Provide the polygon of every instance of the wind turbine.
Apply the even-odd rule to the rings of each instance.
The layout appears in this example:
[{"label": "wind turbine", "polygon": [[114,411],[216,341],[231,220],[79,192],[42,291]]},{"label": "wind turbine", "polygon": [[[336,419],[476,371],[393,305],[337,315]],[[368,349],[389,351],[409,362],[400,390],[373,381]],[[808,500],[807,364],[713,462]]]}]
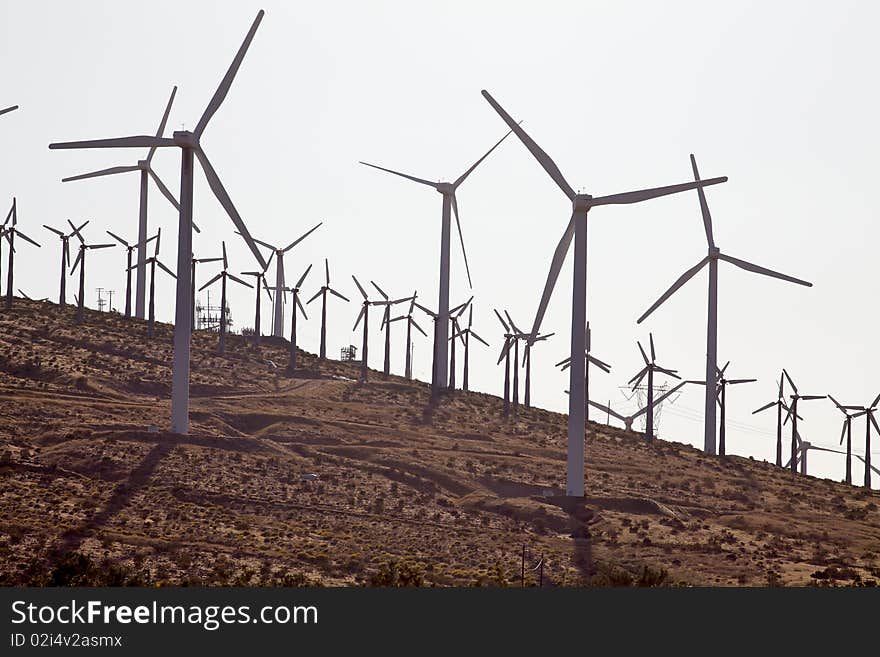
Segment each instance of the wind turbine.
[{"label": "wind turbine", "polygon": [[777,433],[776,456],[776,464],[779,468],[783,466],[782,459],[782,445],[783,423],[782,410],[784,409],[788,415],[792,410],[785,404],[783,387],[784,381],[782,372],[780,375],[777,400],[766,404],[752,412],[753,415],[773,407],[777,408]]},{"label": "wind turbine", "polygon": [[326,282],[313,297],[306,301],[307,305],[320,296],[322,297],[322,316],[320,346],[320,360],[326,359],[326,307],[327,293],[329,292],[348,303],[350,300],[337,291],[330,287],[330,278],[328,261],[325,257],[325,272]]},{"label": "wind turbine", "polygon": [[572,203],[573,211],[566,229],[555,251],[542,297],[530,335],[537,335],[561,268],[572,241],[574,242],[573,293],[571,323],[571,359],[568,428],[566,491],[569,496],[584,497],[584,467],[585,395],[582,375],[585,365],[584,327],[586,323],[587,257],[587,235],[588,213],[593,207],[612,204],[630,204],[724,182],[727,177],[598,197],[576,193],[550,158],[492,97],[486,90],[481,93],[523,143]]},{"label": "wind turbine", "polygon": [[[276,287],[285,287],[284,254],[290,250],[302,241],[324,223],[320,222],[297,239],[285,247],[277,247],[254,238],[256,243],[270,249],[273,255],[276,256],[276,274],[275,281]],[[283,295],[276,295],[274,306],[273,329],[272,335],[276,337],[283,337],[284,333],[284,310]]]},{"label": "wind turbine", "polygon": [[[640,416],[648,411],[648,405],[642,408],[632,415],[625,416],[615,411],[608,406],[589,400],[589,404],[595,408],[604,412],[614,417],[623,422],[627,431],[632,431],[633,422]],[[661,403],[681,388],[687,383],[694,383],[691,381],[682,381],[674,387],[668,390],[653,401],[655,406]]]},{"label": "wind turbine", "polygon": [[69,244],[69,240],[78,230],[82,230],[89,222],[89,219],[78,228],[74,227],[72,232],[68,234],[55,228],[44,224],[43,227],[56,234],[60,239],[62,243],[60,284],[59,305],[64,306],[66,303],[66,288],[67,268],[70,264]]},{"label": "wind turbine", "polygon": [[845,480],[847,484],[852,484],[852,420],[860,415],[865,413],[852,413],[853,410],[865,412],[866,408],[862,406],[846,406],[839,403],[832,395],[828,396],[834,404],[844,415],[840,440],[840,444],[842,445],[844,437],[846,437],[846,463]]},{"label": "wind turbine", "polygon": [[194,253],[191,259],[191,270],[190,274],[191,278],[191,305],[192,309],[191,314],[191,331],[195,331],[196,327],[196,315],[195,311],[196,303],[196,292],[197,288],[196,283],[196,272],[198,264],[203,264],[223,261],[223,257],[203,258],[195,258]]},{"label": "wind turbine", "polygon": [[651,354],[650,361],[641,344],[637,340],[637,344],[646,366],[636,374],[628,383],[632,385],[632,390],[635,391],[647,374],[647,388],[646,423],[645,434],[647,442],[652,443],[654,436],[653,432],[654,388],[654,376],[656,371],[673,377],[677,379],[681,379],[676,370],[672,370],[661,367],[656,364],[656,360],[653,336],[649,333],[650,350]]},{"label": "wind turbine", "polygon": [[[473,299],[472,295],[468,301],[457,307],[454,311],[450,310],[451,336],[449,340],[451,344],[449,367],[449,390],[456,390],[456,334],[460,333],[460,327],[457,320],[462,316],[464,312],[470,305]],[[457,338],[464,344],[464,337]]]},{"label": "wind turbine", "polygon": [[[139,216],[138,227],[136,291],[135,316],[139,319],[145,319],[146,283],[146,248],[148,229],[148,201],[149,179],[152,178],[156,186],[174,207],[179,211],[180,206],[177,200],[161,180],[150,164],[157,148],[154,143],[149,148],[146,158],[130,166],[118,166],[65,178],[61,182],[67,182],[130,172],[138,171],[140,176]],[[156,134],[157,139],[162,138],[177,89],[174,85]]]},{"label": "wind turbine", "polygon": [[[805,286],[811,287],[812,283],[777,272],[743,260],[726,255],[716,246],[713,234],[712,221],[704,191],[700,188],[698,194],[708,247],[708,253],[705,257],[679,277],[672,286],[636,321],[641,323],[681,287],[701,270],[705,265],[709,265],[709,277],[707,339],[706,382],[710,380],[717,374],[717,357],[718,263],[720,259],[747,271]],[[704,452],[715,455],[716,447],[715,391],[711,386],[707,386],[705,396]],[[690,156],[695,181],[701,181],[694,155]]]},{"label": "wind turbine", "polygon": [[866,415],[866,431],[865,454],[864,458],[858,457],[865,464],[864,487],[871,489],[871,470],[874,469],[871,465],[871,453],[870,449],[871,433],[872,424],[879,434],[880,428],[875,418],[874,414],[880,401],[880,393],[869,406],[862,407],[860,412],[853,417],[858,417],[862,415]]},{"label": "wind turbine", "polygon": [[368,319],[369,305],[377,303],[369,300],[369,296],[363,287],[353,274],[352,277],[363,298],[362,307],[358,315],[352,331],[356,330],[362,318],[364,322],[363,329],[360,382],[366,382],[368,379],[368,345],[369,323]]},{"label": "wind turbine", "polygon": [[718,382],[716,390],[716,395],[719,401],[720,409],[720,423],[718,453],[720,456],[724,456],[726,452],[726,389],[727,385],[734,385],[746,383],[756,382],[758,379],[729,379],[725,378],[725,372],[731,361],[727,361],[723,368],[718,371]]},{"label": "wind turbine", "polygon": [[391,300],[388,295],[371,279],[371,285],[382,295],[383,300],[372,302],[372,305],[384,305],[385,309],[383,313],[382,321],[380,329],[385,331],[385,344],[383,374],[386,379],[390,374],[390,316],[391,306],[406,301],[411,301],[410,297]]},{"label": "wind turbine", "polygon": [[809,450],[814,450],[840,454],[845,453],[837,450],[814,445],[808,441],[799,439],[795,456],[789,462],[785,464],[785,467],[790,467],[794,472],[800,465],[800,474],[804,475],[808,475],[807,466],[807,458]]},{"label": "wind turbine", "polygon": [[510,410],[510,349],[516,338],[511,328],[496,309],[492,309],[504,329],[504,339],[502,349],[496,365],[500,363],[503,358],[505,364],[504,386],[503,403],[503,417],[508,417]]},{"label": "wind turbine", "polygon": [[227,300],[226,296],[227,284],[227,279],[235,282],[248,288],[253,288],[252,285],[228,272],[228,264],[227,255],[225,247],[225,240],[222,243],[222,253],[223,267],[222,271],[215,276],[200,288],[200,291],[208,287],[218,280],[221,280],[221,303],[218,352],[221,355],[225,354],[225,341],[227,329]]},{"label": "wind turbine", "polygon": [[[595,357],[591,353],[591,330],[588,321],[585,331],[585,350],[584,389],[585,399],[587,403],[584,410],[584,416],[585,422],[589,422],[589,402],[590,398],[589,391],[589,372],[591,364],[609,374],[611,370],[611,366],[603,361]],[[554,365],[560,367],[562,371],[570,367],[571,358],[568,357]]]},{"label": "wind turbine", "polygon": [[77,303],[77,310],[75,318],[77,324],[84,322],[85,275],[86,257],[87,251],[114,247],[114,244],[87,244],[78,229],[71,225],[74,229],[74,233],[80,242],[78,254],[71,269],[71,276],[79,266],[79,294],[75,296]]},{"label": "wind turbine", "polygon": [[792,423],[791,446],[791,457],[789,462],[784,468],[790,465],[792,472],[796,472],[797,450],[797,446],[800,441],[800,437],[797,431],[797,423],[800,418],[797,414],[797,405],[800,400],[808,401],[827,398],[825,395],[800,395],[797,388],[789,375],[784,368],[783,373],[789,384],[794,394],[790,395],[791,401],[789,413],[784,421],[784,423],[791,419]]},{"label": "wind turbine", "polygon": [[191,315],[191,280],[188,274],[192,252],[192,230],[194,158],[198,159],[211,189],[245,240],[261,267],[266,268],[266,263],[199,142],[207,125],[224,100],[265,12],[260,10],[232,63],[198,123],[193,131],[176,131],[172,138],[138,136],[99,140],[50,144],[50,149],[137,147],[177,147],[181,149],[181,196],[178,236],[177,293],[174,328],[174,343],[171,427],[172,433],[187,434],[189,421],[189,390]]},{"label": "wind turbine", "polygon": [[296,310],[299,309],[305,319],[308,319],[307,315],[299,296],[300,289],[305,279],[312,267],[310,263],[293,288],[283,288],[282,292],[290,292],[292,296],[291,331],[291,335],[289,343],[289,354],[288,371],[292,373],[296,370],[297,348],[297,317]]},{"label": "wind turbine", "polygon": [[[132,257],[134,249],[139,249],[140,244],[131,245],[128,242],[107,229],[106,233],[122,244],[127,250],[127,260],[126,271],[127,275],[126,282],[125,318],[131,317],[131,275],[133,267],[132,262]],[[157,231],[157,234],[145,240],[144,245],[157,238],[159,234]],[[147,264],[145,259],[143,265]],[[61,239],[64,239],[63,234]],[[66,250],[66,241],[65,248]]]},{"label": "wind turbine", "polygon": [[[148,337],[152,338],[154,336],[155,318],[155,277],[157,265],[171,276],[176,278],[175,274],[165,265],[158,259],[158,255],[160,246],[161,228],[159,228],[156,235],[148,241],[156,239],[154,254],[145,261],[145,265],[149,265],[150,271],[150,275],[148,305]],[[136,264],[129,268],[137,268]]]},{"label": "wind turbine", "polygon": [[[255,285],[256,289],[255,304],[254,335],[254,347],[258,347],[261,342],[261,293],[264,289],[271,303],[273,301],[273,297],[268,285],[265,274],[267,270],[255,271],[242,272],[242,275],[251,276],[255,277]],[[207,259],[199,260],[193,259],[193,280],[195,280],[195,266],[196,262],[209,262],[216,259]],[[269,263],[273,257],[270,255]]]},{"label": "wind turbine", "polygon": [[434,366],[432,370],[432,387],[434,391],[443,390],[449,387],[448,378],[448,349],[449,327],[450,255],[451,213],[454,212],[469,285],[472,289],[472,283],[460,224],[456,192],[459,187],[478,166],[510,135],[509,131],[477,161],[453,182],[433,182],[362,161],[360,163],[373,168],[390,173],[433,188],[442,195],[440,262],[439,283],[438,318],[434,347]]},{"label": "wind turbine", "polygon": [[[399,316],[390,320],[392,322],[402,320],[406,320],[407,326],[405,373],[406,380],[412,380],[412,328],[414,327],[426,337],[428,337],[426,332],[422,329],[413,317],[413,311],[415,307],[415,300],[417,296],[417,291],[414,291],[411,301],[409,309],[407,314]],[[467,348],[466,346],[465,357],[465,365],[464,374],[465,390],[467,383]]]},{"label": "wind turbine", "polygon": [[[457,335],[453,335],[453,339],[456,337],[461,336],[464,341],[464,358],[463,371],[462,390],[469,391],[469,344],[471,336],[489,348],[490,345],[477,334],[472,328],[473,304],[468,309],[468,323],[466,328],[459,331]],[[528,382],[528,369],[527,371],[527,384]],[[420,331],[422,330],[416,325]],[[528,384],[526,389],[528,392]]]},{"label": "wind turbine", "polygon": [[550,333],[537,336],[532,340],[526,339],[524,347],[523,364],[525,371],[524,396],[524,406],[530,409],[531,405],[530,399],[531,383],[531,351],[534,343],[546,340],[556,333]]},{"label": "wind turbine", "polygon": [[17,229],[17,203],[15,198],[13,198],[13,203],[9,214],[6,221],[11,217],[11,226],[5,230],[5,236],[9,243],[10,252],[7,273],[7,283],[5,307],[9,310],[12,306],[14,283],[14,255],[15,251],[14,242],[16,236],[38,247],[42,246]]}]

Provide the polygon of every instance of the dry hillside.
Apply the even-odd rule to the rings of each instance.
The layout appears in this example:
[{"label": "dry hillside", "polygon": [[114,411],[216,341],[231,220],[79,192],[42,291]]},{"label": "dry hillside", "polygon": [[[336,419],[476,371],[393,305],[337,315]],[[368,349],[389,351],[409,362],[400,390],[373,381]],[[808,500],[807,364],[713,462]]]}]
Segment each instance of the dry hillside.
[{"label": "dry hillside", "polygon": [[587,497],[584,508],[572,509],[552,494],[564,483],[566,417],[537,409],[521,409],[516,418],[503,422],[499,397],[457,391],[432,404],[427,384],[374,375],[366,386],[355,382],[357,366],[302,356],[303,370],[286,373],[286,342],[269,340],[257,351],[233,335],[226,358],[215,356],[216,335],[193,335],[192,432],[187,437],[168,434],[171,346],[171,326],[160,325],[155,340],[147,340],[145,323],[90,311],[84,327],[72,324],[73,309],[17,299],[14,310],[0,312],[0,579],[1,583],[287,584],[361,585],[366,584],[480,585],[519,584],[522,548],[527,548],[527,583],[536,583],[538,572],[530,569],[542,555],[544,585],[610,585],[643,584],[742,585],[872,584],[880,578],[880,514],[876,492],[796,474],[740,457],[708,458],[691,446],[663,441],[649,447],[639,435],[593,423],[587,428]]}]

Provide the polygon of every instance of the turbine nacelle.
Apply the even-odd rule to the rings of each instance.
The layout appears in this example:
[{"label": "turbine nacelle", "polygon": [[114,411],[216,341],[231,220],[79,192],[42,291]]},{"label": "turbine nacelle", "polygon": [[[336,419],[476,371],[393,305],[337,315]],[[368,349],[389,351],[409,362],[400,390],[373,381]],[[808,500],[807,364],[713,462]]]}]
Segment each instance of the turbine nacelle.
[{"label": "turbine nacelle", "polygon": [[572,201],[574,211],[588,211],[592,206],[591,202],[594,196],[587,194],[576,194]]},{"label": "turbine nacelle", "polygon": [[150,165],[149,161],[145,160],[138,160],[137,165],[138,169],[144,171],[149,171],[150,169]]},{"label": "turbine nacelle", "polygon": [[440,193],[444,195],[452,195],[455,191],[455,187],[453,183],[443,182],[439,182],[435,184],[435,189]]},{"label": "turbine nacelle", "polygon": [[708,248],[708,254],[709,258],[716,260],[720,258],[721,252],[720,248],[712,246]]},{"label": "turbine nacelle", "polygon": [[182,148],[199,149],[199,139],[193,132],[187,131],[175,131],[172,137],[176,145]]}]

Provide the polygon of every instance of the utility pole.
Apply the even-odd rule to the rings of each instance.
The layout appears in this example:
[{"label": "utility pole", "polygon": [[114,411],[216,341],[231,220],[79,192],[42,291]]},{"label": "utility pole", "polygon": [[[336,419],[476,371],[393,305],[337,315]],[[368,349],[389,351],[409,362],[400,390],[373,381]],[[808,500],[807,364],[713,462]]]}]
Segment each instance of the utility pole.
[{"label": "utility pole", "polygon": [[103,311],[106,301],[102,298],[101,293],[102,293],[104,289],[99,287],[97,290],[98,295],[98,299],[97,303],[99,311]]},{"label": "utility pole", "polygon": [[113,312],[112,297],[115,291],[113,290],[108,290],[109,299],[108,306],[108,312]]}]

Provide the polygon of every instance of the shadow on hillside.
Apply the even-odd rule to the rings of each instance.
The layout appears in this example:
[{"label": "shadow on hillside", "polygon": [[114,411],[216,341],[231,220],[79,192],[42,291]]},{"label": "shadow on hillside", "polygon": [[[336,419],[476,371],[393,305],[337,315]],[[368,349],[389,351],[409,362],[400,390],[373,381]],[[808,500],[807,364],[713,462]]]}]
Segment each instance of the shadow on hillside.
[{"label": "shadow on hillside", "polygon": [[177,445],[177,440],[157,443],[153,448],[130,474],[126,480],[117,485],[109,500],[100,510],[78,527],[68,530],[60,536],[54,550],[58,555],[78,550],[83,540],[106,525],[109,520],[129,504],[135,494],[147,485],[161,460]]}]

